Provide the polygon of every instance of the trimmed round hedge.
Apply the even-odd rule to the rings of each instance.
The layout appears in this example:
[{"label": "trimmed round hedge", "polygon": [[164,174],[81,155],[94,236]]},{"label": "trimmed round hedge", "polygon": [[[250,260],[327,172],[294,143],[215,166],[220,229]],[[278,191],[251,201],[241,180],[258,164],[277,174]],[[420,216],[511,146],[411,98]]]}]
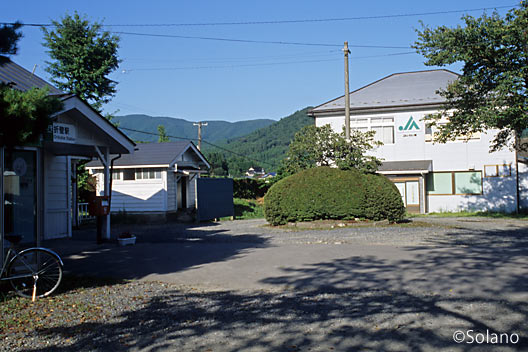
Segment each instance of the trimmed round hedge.
[{"label": "trimmed round hedge", "polygon": [[264,210],[267,221],[274,225],[279,225],[291,222],[309,221],[323,219],[346,219],[363,218],[375,220],[387,219],[392,222],[402,220],[405,212],[404,206],[399,192],[395,185],[382,175],[364,174],[356,170],[349,170],[345,171],[328,167],[319,167],[302,171],[278,182],[270,188],[264,198]]}]

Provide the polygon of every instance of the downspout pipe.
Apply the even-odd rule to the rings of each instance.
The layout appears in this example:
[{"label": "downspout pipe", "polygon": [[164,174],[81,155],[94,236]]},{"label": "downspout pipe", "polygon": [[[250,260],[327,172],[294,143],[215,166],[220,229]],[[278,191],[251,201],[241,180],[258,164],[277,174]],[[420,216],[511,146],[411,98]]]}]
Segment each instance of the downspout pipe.
[{"label": "downspout pipe", "polygon": [[108,199],[109,212],[111,209],[112,189],[113,177],[113,169],[114,161],[119,159],[122,155],[120,152],[115,158],[111,159],[110,173],[109,192],[109,201]]}]

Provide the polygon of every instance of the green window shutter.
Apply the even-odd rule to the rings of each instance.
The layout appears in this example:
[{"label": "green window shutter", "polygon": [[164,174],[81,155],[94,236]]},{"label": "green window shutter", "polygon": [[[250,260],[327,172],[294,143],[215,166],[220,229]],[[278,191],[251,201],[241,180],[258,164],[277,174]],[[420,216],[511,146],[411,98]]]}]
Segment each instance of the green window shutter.
[{"label": "green window shutter", "polygon": [[452,173],[447,172],[445,173],[431,173],[427,174],[426,187],[427,193],[431,195],[440,194],[444,195],[453,193],[452,180]]},{"label": "green window shutter", "polygon": [[482,194],[482,175],[480,171],[471,171],[467,172],[454,172],[455,184],[455,194]]}]

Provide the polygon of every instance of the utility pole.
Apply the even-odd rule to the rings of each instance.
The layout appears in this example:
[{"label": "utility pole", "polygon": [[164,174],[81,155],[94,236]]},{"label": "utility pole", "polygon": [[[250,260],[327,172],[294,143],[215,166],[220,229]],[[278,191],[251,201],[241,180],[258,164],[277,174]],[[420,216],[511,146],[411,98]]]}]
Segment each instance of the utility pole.
[{"label": "utility pole", "polygon": [[201,134],[202,126],[206,126],[209,124],[205,122],[199,122],[197,123],[193,123],[194,126],[198,126],[198,150],[202,151],[201,150],[201,144],[202,138]]},{"label": "utility pole", "polygon": [[350,141],[350,113],[349,78],[349,61],[348,57],[350,52],[348,48],[348,43],[349,42],[345,41],[343,50],[344,52],[344,56],[345,78],[345,132],[346,141]]}]

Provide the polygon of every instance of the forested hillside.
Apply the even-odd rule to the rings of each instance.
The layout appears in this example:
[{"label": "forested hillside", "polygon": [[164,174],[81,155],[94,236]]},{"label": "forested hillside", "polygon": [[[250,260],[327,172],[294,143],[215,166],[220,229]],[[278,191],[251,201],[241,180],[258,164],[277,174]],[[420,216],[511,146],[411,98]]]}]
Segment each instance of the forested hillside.
[{"label": "forested hillside", "polygon": [[306,125],[313,124],[313,119],[306,114],[311,107],[307,107],[292,114],[266,127],[257,130],[249,134],[237,138],[231,139],[224,143],[218,144],[224,148],[236,152],[238,156],[222,150],[210,148],[206,148],[206,154],[211,164],[213,164],[215,174],[219,175],[226,174],[233,176],[242,176],[249,167],[262,167],[266,172],[277,171],[281,160],[283,159],[288,149],[288,147],[296,132]]},{"label": "forested hillside", "polygon": [[[193,122],[175,118],[167,117],[156,117],[138,114],[134,115],[117,116],[112,119],[112,123],[117,123],[119,128],[134,141],[149,142],[158,142],[158,125],[163,125],[168,136],[180,137],[192,140],[196,143],[197,133],[197,126],[193,126]],[[217,121],[207,121],[208,125],[202,128],[202,138],[207,141],[215,143],[216,142],[223,141],[245,135],[263,127],[268,126],[277,121],[269,119],[257,119],[237,122]],[[145,132],[149,132],[149,134],[132,131],[133,130]]]}]

